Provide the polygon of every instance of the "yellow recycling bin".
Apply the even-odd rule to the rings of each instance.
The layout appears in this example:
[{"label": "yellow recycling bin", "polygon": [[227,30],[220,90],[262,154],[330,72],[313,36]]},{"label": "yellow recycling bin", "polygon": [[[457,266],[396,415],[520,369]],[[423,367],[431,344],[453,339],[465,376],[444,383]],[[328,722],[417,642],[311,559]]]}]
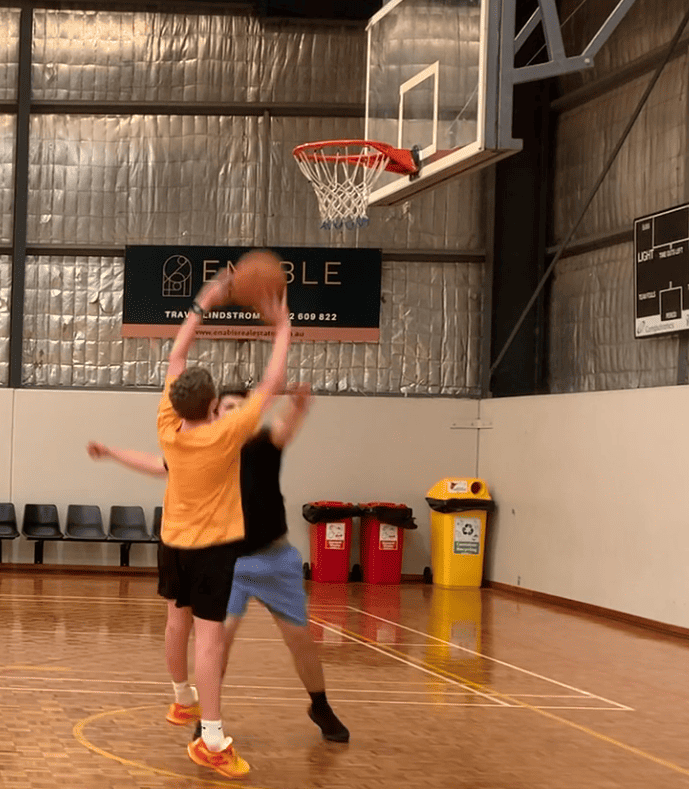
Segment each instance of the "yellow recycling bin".
[{"label": "yellow recycling bin", "polygon": [[487,517],[494,509],[495,505],[483,480],[472,478],[447,478],[439,482],[428,491],[426,500],[431,510],[431,564],[434,584],[446,588],[480,587],[482,582]]}]

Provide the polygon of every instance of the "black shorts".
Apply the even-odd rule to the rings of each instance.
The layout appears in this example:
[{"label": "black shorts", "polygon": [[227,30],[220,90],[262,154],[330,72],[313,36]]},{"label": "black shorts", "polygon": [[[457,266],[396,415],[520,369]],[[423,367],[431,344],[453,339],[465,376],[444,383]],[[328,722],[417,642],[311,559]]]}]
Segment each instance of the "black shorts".
[{"label": "black shorts", "polygon": [[168,600],[175,601],[177,607],[191,607],[193,616],[206,620],[221,622],[225,620],[231,591],[235,564],[240,551],[239,542],[227,543],[200,548],[184,549],[165,545],[161,541],[158,548],[158,594]]}]

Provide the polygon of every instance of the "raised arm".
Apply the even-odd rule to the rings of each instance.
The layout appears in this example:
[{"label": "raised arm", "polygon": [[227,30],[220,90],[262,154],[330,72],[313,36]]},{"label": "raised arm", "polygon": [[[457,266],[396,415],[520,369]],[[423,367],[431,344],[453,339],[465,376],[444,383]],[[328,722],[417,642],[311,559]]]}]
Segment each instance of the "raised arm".
[{"label": "raised arm", "polygon": [[286,298],[279,299],[274,298],[271,302],[263,306],[261,310],[267,321],[276,326],[276,332],[272,354],[261,381],[252,394],[261,397],[263,401],[261,411],[265,411],[271,403],[272,398],[284,390],[286,378],[287,357],[291,341],[291,326]]},{"label": "raised arm", "polygon": [[154,454],[131,450],[126,450],[107,446],[101,443],[92,441],[87,444],[87,451],[90,457],[95,460],[110,459],[129,469],[152,476],[163,478],[167,478],[167,471],[162,458]]},{"label": "raised arm", "polygon": [[177,377],[185,370],[189,350],[195,338],[197,328],[203,320],[203,313],[216,306],[220,306],[229,302],[231,289],[232,275],[228,268],[224,268],[219,271],[217,275],[202,286],[193,302],[191,308],[179,330],[169,357],[167,377]]},{"label": "raised arm", "polygon": [[270,438],[273,445],[280,449],[284,448],[292,441],[299,431],[311,407],[312,398],[309,384],[292,387],[286,408],[272,423],[270,429]]}]

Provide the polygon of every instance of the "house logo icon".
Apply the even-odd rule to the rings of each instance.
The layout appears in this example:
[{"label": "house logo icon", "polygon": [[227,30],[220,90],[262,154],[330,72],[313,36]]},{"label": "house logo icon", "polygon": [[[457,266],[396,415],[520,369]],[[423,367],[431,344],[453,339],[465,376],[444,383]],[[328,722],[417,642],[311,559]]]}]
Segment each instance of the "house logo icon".
[{"label": "house logo icon", "polygon": [[165,262],[163,266],[162,281],[162,297],[183,297],[190,298],[192,294],[192,265],[190,261],[186,256],[180,254],[176,254],[169,257]]}]

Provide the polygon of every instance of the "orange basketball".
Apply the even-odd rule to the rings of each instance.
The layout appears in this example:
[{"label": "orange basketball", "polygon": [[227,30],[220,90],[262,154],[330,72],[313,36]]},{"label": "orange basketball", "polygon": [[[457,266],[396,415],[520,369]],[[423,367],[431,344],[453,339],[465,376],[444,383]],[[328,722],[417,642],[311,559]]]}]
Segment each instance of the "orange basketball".
[{"label": "orange basketball", "polygon": [[243,255],[236,265],[232,288],[232,301],[239,305],[259,309],[265,300],[273,295],[282,297],[286,286],[286,276],[281,266],[279,257],[268,250],[254,250]]}]

